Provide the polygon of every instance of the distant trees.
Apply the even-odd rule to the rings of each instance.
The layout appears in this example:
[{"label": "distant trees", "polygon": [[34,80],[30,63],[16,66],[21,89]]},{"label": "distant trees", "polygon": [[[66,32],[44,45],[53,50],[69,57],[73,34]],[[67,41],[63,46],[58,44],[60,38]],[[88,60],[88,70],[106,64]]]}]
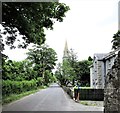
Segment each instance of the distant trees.
[{"label": "distant trees", "polygon": [[[34,66],[33,65],[34,71],[35,69],[38,73],[38,76],[42,77],[46,77],[45,76],[45,71],[49,71],[51,73],[52,73],[52,69],[54,69],[54,67],[56,64],[57,59],[57,55],[55,51],[47,45],[43,44],[45,45],[38,46],[34,45],[33,49],[29,49],[29,52],[27,53],[28,57],[27,58]],[[46,72],[47,73],[49,72]]]},{"label": "distant trees", "polygon": [[55,75],[57,79],[60,83],[61,85],[65,85],[64,80],[65,80],[63,75],[62,72],[62,64],[60,63],[58,63],[56,68]]},{"label": "distant trees", "polygon": [[42,77],[46,70],[47,71],[50,73],[52,73],[52,69],[54,69],[54,67],[56,64],[56,62],[57,58],[56,53],[53,49],[48,47],[49,46],[43,45],[44,46],[39,46],[39,48],[35,48],[37,47],[35,45],[34,48],[29,50],[30,51],[26,54],[28,54],[28,58],[26,60],[22,61],[14,61],[6,59],[3,63],[4,63],[2,70],[3,77],[2,75],[3,80],[18,80],[16,81],[26,80],[37,79],[38,77]]},{"label": "distant trees", "polygon": [[29,60],[18,61],[14,61],[7,59],[5,62],[5,63],[2,69],[2,79],[5,80],[20,81],[24,80],[28,80],[37,79],[38,75],[37,77],[37,71],[34,70],[32,65],[31,62],[27,61]]},{"label": "distant trees", "polygon": [[[56,52],[51,48],[46,45],[43,45],[39,46],[34,46],[34,48],[29,50],[28,54],[27,52],[28,57],[26,60],[20,61],[14,61],[10,60],[5,57],[4,59],[2,71],[3,86],[3,92],[4,90],[3,96],[7,96],[13,93],[17,93],[17,94],[22,92],[30,90],[35,88],[35,89],[40,86],[47,85],[48,85],[53,82],[57,80],[56,79],[52,72],[52,70],[56,64],[57,56],[56,57]],[[44,73],[44,77],[43,75]],[[21,89],[22,88],[24,89]]]},{"label": "distant trees", "polygon": [[63,82],[64,80],[64,84],[66,84],[66,86],[70,83],[72,82],[70,81],[73,81],[74,74],[74,70],[70,64],[71,63],[67,60],[63,60],[62,67],[62,73],[64,77]]},{"label": "distant trees", "polygon": [[75,84],[75,80],[76,81],[80,82],[81,86],[89,86],[90,84],[90,71],[89,67],[92,63],[92,61],[87,60],[79,61],[78,62],[76,53],[73,53],[75,52],[71,49],[69,53],[70,53],[68,59],[63,60],[63,62],[58,64],[57,70],[56,70],[55,74],[58,80],[60,81],[61,85],[65,85],[67,86],[70,82],[73,86]]},{"label": "distant trees", "polygon": [[81,86],[89,86],[90,84],[90,71],[89,67],[92,63],[92,61],[84,60],[80,61],[79,60],[76,64],[76,80],[78,80],[81,84]]}]

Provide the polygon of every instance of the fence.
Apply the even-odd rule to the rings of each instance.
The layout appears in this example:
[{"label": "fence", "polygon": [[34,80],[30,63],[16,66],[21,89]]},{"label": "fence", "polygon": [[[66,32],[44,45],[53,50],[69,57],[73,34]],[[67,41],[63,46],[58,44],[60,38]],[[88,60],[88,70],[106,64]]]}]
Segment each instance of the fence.
[{"label": "fence", "polygon": [[[80,100],[89,100],[102,101],[104,100],[104,89],[80,89]],[[62,86],[65,91],[69,94],[71,98],[73,98],[74,92],[72,88],[73,87],[68,87]]]}]

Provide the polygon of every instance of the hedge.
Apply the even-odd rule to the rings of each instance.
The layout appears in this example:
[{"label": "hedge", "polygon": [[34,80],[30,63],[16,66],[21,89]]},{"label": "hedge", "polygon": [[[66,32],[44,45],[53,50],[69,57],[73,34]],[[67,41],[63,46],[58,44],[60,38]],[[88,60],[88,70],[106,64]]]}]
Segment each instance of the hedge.
[{"label": "hedge", "polygon": [[37,89],[37,82],[39,81],[32,79],[34,80],[26,81],[27,80],[22,81],[18,81],[4,80],[2,82],[2,95],[5,96],[9,96],[11,94],[18,94],[22,92],[28,91],[33,89]]}]

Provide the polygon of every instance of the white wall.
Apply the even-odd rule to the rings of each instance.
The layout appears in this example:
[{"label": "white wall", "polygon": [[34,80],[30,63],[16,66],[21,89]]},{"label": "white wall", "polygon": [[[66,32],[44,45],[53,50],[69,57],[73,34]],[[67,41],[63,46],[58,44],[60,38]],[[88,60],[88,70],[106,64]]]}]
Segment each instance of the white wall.
[{"label": "white wall", "polygon": [[113,57],[111,58],[106,60],[106,62],[100,61],[99,62],[97,58],[94,58],[93,67],[90,68],[90,84],[92,88],[102,88],[103,90],[105,82],[105,78],[108,72],[112,67],[114,63],[115,57]]},{"label": "white wall", "polygon": [[91,88],[95,88],[95,80],[94,82],[95,78],[94,67],[92,67],[94,66],[90,67],[90,86]]}]

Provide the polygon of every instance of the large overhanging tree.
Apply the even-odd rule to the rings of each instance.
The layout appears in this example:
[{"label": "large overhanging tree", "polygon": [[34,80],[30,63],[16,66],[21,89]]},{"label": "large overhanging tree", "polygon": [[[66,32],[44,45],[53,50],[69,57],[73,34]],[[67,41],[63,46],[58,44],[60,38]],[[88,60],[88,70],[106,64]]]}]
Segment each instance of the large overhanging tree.
[{"label": "large overhanging tree", "polygon": [[[55,21],[63,22],[63,17],[65,17],[65,13],[69,10],[69,7],[62,3],[54,2],[26,2],[3,2],[2,5],[2,25],[4,28],[3,32],[1,33],[6,36],[5,43],[6,44],[13,48],[15,47],[14,43],[16,42],[14,41],[19,41],[18,47],[26,48],[30,43],[32,43],[40,45],[44,43],[45,41],[45,37],[44,28],[48,28],[53,29],[53,25]],[[16,37],[20,34],[22,35],[20,39],[20,37],[17,39]],[[21,44],[21,40],[22,38],[23,42]]]}]

